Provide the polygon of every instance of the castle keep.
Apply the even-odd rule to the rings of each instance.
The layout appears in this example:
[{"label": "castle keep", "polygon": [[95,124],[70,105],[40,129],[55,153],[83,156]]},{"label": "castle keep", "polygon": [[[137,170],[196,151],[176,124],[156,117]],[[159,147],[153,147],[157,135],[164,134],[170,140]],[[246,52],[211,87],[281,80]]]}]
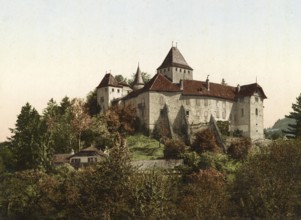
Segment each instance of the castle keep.
[{"label": "castle keep", "polygon": [[188,64],[177,47],[172,47],[165,58],[163,62],[157,69],[157,73],[148,83],[144,84],[141,74],[140,67],[138,66],[134,82],[132,87],[123,83],[118,83],[116,79],[109,73],[104,76],[97,88],[97,101],[103,112],[111,105],[112,101],[122,104],[130,104],[136,107],[137,113],[140,120],[143,125],[150,130],[153,130],[163,118],[168,125],[171,134],[176,133],[181,133],[183,129],[190,133],[204,125],[208,124],[211,117],[218,121],[228,121],[230,131],[241,130],[244,136],[253,139],[260,139],[264,137],[263,112],[263,102],[266,96],[262,88],[256,83],[234,87],[229,85],[210,82],[207,76],[207,81],[199,81],[193,80],[193,70]]}]

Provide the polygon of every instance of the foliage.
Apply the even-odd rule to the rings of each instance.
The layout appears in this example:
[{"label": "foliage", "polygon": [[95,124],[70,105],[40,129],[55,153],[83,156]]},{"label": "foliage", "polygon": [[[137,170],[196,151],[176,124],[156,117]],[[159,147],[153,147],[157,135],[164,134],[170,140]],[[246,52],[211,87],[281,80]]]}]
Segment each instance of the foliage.
[{"label": "foliage", "polygon": [[250,149],[252,144],[250,139],[248,138],[239,138],[241,139],[232,142],[227,150],[227,153],[234,159],[238,160],[242,160],[246,158]]},{"label": "foliage", "polygon": [[11,149],[14,156],[15,168],[17,170],[31,169],[41,167],[48,167],[51,159],[52,153],[51,148],[48,148],[47,142],[48,142],[46,134],[46,127],[41,118],[38,112],[27,102],[26,105],[22,107],[21,112],[17,117],[17,121],[15,125],[15,129],[10,129],[13,134],[11,138],[9,138],[10,144]]},{"label": "foliage", "polygon": [[229,121],[217,121],[216,123],[222,135],[229,136]]},{"label": "foliage", "polygon": [[164,150],[164,158],[167,159],[177,159],[182,158],[183,154],[184,154],[185,150],[187,147],[183,141],[179,139],[165,139],[164,144],[165,145]]},{"label": "foliage", "polygon": [[277,219],[275,218],[290,218],[300,216],[301,205],[301,180],[300,176],[301,164],[301,141],[278,141],[272,143],[270,147],[264,148],[258,153],[249,158],[241,167],[238,171],[232,190],[232,195],[233,199],[236,203],[237,211],[237,215],[241,217],[250,218]]},{"label": "foliage", "polygon": [[86,98],[85,107],[87,110],[87,112],[91,117],[94,116],[98,115],[100,112],[100,107],[97,102],[97,89],[92,90],[94,91],[89,92]]},{"label": "foliage", "polygon": [[191,146],[191,148],[197,152],[201,153],[207,151],[217,152],[221,152],[222,149],[219,147],[216,139],[214,135],[211,131],[210,129],[205,129],[195,134],[195,138]]},{"label": "foliage", "polygon": [[120,75],[115,75],[115,77],[114,78],[118,81],[116,82],[122,83],[126,83],[127,84],[128,83],[128,79],[122,75],[118,74]]},{"label": "foliage", "polygon": [[73,117],[71,110],[71,102],[68,97],[64,97],[59,105],[52,99],[47,103],[47,107],[44,109],[43,116],[43,120],[45,124],[46,122],[47,128],[47,135],[49,138],[48,146],[54,150],[54,153],[70,153],[77,144],[76,134],[73,131],[71,122]]},{"label": "foliage", "polygon": [[173,177],[170,173],[156,170],[152,170],[149,172],[136,174],[134,179],[132,181],[132,185],[130,193],[130,200],[129,198],[130,209],[132,214],[131,219],[175,219],[176,208],[175,203],[177,192],[177,186],[178,180]]},{"label": "foliage", "polygon": [[82,135],[84,131],[88,130],[91,124],[91,117],[87,114],[87,110],[85,106],[84,101],[80,99],[73,99],[71,103],[71,112],[73,116],[71,121],[72,127],[73,130],[77,137],[78,141],[78,147],[75,151],[79,151],[81,147]]},{"label": "foliage", "polygon": [[108,131],[114,133],[118,132],[123,135],[130,134],[134,134],[134,133],[138,128],[139,121],[136,113],[136,109],[131,105],[127,105],[121,106],[122,105],[118,105],[116,106],[112,106],[106,111],[105,116],[105,120],[107,125]]},{"label": "foliage", "polygon": [[301,137],[301,93],[296,99],[296,103],[293,103],[292,106],[293,111],[288,115],[286,115],[287,118],[294,119],[296,123],[289,124],[289,129],[283,132],[294,135],[296,137]]},{"label": "foliage", "polygon": [[181,192],[179,196],[178,207],[178,219],[219,219],[223,218],[229,209],[228,204],[229,204],[228,199],[229,197],[226,190],[226,185],[225,176],[221,173],[214,169],[210,168],[192,174],[187,177],[187,182],[189,183],[183,185]]},{"label": "foliage", "polygon": [[233,136],[236,137],[242,137],[243,135],[243,131],[241,130],[237,129],[233,131]]}]

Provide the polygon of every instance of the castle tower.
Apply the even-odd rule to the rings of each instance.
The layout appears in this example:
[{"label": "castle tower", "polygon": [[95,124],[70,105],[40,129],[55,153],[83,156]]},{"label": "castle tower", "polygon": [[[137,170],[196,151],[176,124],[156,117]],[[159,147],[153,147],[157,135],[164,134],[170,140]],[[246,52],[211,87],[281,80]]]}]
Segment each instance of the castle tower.
[{"label": "castle tower", "polygon": [[185,79],[189,80],[193,80],[193,69],[189,66],[181,53],[178,49],[177,47],[172,46],[172,47],[165,58],[163,62],[157,69],[157,73],[161,73],[162,74],[174,83],[179,83],[181,79],[182,80],[186,80]]},{"label": "castle tower", "polygon": [[137,90],[144,87],[144,82],[142,76],[142,74],[140,70],[139,63],[137,69],[135,77],[135,79],[133,83],[133,89],[136,90]]}]

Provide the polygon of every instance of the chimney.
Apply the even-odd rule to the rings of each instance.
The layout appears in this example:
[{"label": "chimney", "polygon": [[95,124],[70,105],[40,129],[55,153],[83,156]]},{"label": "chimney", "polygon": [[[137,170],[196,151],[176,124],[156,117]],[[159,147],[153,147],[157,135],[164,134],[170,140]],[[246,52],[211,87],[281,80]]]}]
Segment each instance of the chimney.
[{"label": "chimney", "polygon": [[207,75],[206,84],[208,92],[209,90],[210,92],[210,84],[209,79],[209,75]]},{"label": "chimney", "polygon": [[238,83],[237,88],[237,92],[240,92],[240,85]]}]

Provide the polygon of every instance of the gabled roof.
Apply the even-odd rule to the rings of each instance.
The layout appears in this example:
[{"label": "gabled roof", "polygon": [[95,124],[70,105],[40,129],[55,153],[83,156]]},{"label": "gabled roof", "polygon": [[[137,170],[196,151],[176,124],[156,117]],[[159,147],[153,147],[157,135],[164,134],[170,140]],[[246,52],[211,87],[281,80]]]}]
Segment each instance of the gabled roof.
[{"label": "gabled roof", "polygon": [[134,85],[144,85],[144,83],[140,69],[139,64],[136,72],[135,77],[133,84]]},{"label": "gabled roof", "polygon": [[184,58],[180,51],[179,51],[177,47],[172,47],[165,58],[163,62],[157,69],[160,69],[170,67],[177,67],[186,69],[193,70],[187,63]]},{"label": "gabled roof", "polygon": [[238,93],[238,97],[252,96],[255,92],[259,93],[260,96],[264,99],[266,99],[267,98],[261,86],[256,83],[252,83],[254,84],[251,84],[240,86],[240,89]]},{"label": "gabled roof", "polygon": [[122,85],[120,85],[116,79],[109,73],[107,73],[104,77],[100,83],[97,87],[98,88],[99,88],[110,86],[117,87],[122,87]]},{"label": "gabled roof", "polygon": [[75,154],[70,156],[69,159],[73,157],[90,156],[102,156],[106,157],[106,155],[100,150],[94,147],[89,147],[84,149],[83,149],[78,152]]},{"label": "gabled roof", "polygon": [[184,80],[183,83],[183,90],[182,94],[185,95],[190,95],[205,96],[216,97],[229,100],[233,100],[234,102],[236,95],[236,87],[214,83],[209,82],[209,91],[207,87],[207,82],[192,80]]}]

